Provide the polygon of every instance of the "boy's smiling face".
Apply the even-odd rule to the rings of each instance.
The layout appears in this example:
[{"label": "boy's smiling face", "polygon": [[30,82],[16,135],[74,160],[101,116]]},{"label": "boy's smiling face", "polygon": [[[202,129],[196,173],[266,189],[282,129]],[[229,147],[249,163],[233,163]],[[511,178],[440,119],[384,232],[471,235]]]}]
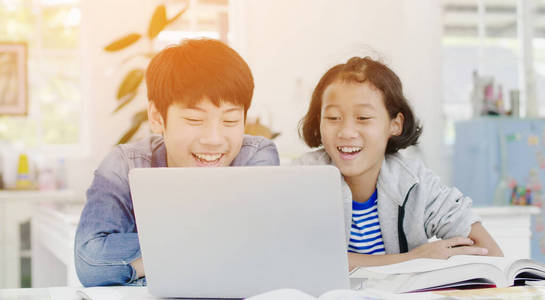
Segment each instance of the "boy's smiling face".
[{"label": "boy's smiling face", "polygon": [[241,148],[244,134],[244,107],[222,101],[218,107],[206,98],[195,105],[191,107],[175,103],[169,106],[165,123],[155,106],[151,102],[148,110],[151,128],[155,132],[163,135],[167,152],[167,167],[214,167],[229,166],[238,154]]}]

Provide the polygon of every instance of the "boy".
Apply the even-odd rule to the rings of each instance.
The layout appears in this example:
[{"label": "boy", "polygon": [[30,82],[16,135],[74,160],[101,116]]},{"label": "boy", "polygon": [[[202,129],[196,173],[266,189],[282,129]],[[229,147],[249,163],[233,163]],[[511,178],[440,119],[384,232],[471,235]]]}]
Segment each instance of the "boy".
[{"label": "boy", "polygon": [[[185,40],[179,45],[164,49],[153,58],[148,67],[146,75],[149,102],[148,117],[152,131],[158,134],[132,144],[119,145],[108,155],[95,172],[94,180],[87,192],[87,202],[82,212],[75,239],[75,263],[78,276],[84,286],[113,285],[145,285],[145,277],[129,187],[128,176],[129,170],[136,167],[208,167],[262,165],[279,165],[277,147],[270,141],[260,137],[244,136],[244,124],[247,111],[251,103],[254,85],[249,67],[235,51],[219,41],[207,39]],[[179,187],[183,192],[183,184]]]}]

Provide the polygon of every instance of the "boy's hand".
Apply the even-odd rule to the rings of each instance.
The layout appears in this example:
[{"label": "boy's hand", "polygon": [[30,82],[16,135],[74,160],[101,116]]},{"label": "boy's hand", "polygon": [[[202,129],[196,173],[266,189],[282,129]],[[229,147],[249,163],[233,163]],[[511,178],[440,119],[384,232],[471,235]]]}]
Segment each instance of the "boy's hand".
[{"label": "boy's hand", "polygon": [[144,277],[145,275],[145,274],[142,257],[141,259],[141,257],[129,264],[136,270],[138,279]]},{"label": "boy's hand", "polygon": [[485,248],[471,246],[475,243],[471,239],[463,237],[455,237],[449,239],[441,240],[428,243],[420,246],[412,250],[408,253],[412,259],[419,258],[426,258],[447,259],[452,256],[457,255],[486,255],[489,251]]}]

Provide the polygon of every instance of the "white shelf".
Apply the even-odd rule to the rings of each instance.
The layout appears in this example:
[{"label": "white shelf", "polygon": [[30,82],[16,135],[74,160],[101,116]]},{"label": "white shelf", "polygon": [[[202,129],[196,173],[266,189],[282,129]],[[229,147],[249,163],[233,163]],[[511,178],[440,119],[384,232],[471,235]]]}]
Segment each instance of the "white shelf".
[{"label": "white shelf", "polygon": [[474,207],[472,210],[480,216],[495,216],[500,217],[526,215],[536,215],[540,213],[540,211],[538,207],[530,205],[529,206],[513,205],[511,206],[500,206],[478,207]]},{"label": "white shelf", "polygon": [[40,191],[38,190],[0,190],[0,201],[4,200],[11,201],[29,200],[34,201],[75,201],[75,193],[71,190]]}]

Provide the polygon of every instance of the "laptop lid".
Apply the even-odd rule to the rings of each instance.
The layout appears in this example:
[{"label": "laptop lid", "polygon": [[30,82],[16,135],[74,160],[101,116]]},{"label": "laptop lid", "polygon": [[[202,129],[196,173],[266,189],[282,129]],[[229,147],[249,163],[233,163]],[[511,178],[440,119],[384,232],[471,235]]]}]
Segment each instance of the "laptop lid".
[{"label": "laptop lid", "polygon": [[279,288],[295,288],[316,296],[333,289],[349,288],[348,269],[340,172],[332,166],[270,166],[264,167],[184,168],[136,168],[129,172],[130,186],[147,282],[150,293],[159,297],[230,298],[243,298]]}]

